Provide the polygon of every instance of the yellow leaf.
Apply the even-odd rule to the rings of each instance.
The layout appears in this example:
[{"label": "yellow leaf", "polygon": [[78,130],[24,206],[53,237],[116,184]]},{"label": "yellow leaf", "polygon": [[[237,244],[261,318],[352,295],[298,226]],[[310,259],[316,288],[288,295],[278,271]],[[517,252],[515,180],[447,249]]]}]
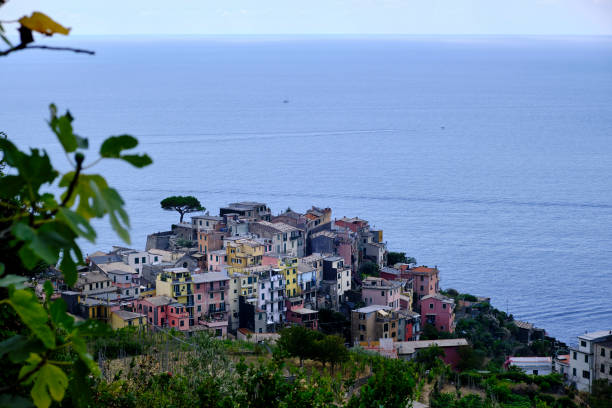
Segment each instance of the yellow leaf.
[{"label": "yellow leaf", "polygon": [[70,28],[66,28],[56,22],[45,14],[38,12],[33,12],[30,17],[25,16],[19,19],[19,23],[28,28],[34,31],[47,35],[52,35],[56,33],[65,35],[69,35]]}]

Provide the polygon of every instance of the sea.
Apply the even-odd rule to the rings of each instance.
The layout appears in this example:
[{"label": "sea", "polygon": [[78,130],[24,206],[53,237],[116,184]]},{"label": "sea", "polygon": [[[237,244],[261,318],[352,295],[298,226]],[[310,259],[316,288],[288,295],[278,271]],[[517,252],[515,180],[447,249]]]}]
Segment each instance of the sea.
[{"label": "sea", "polygon": [[[108,135],[132,134],[141,141],[136,151],[149,153],[155,164],[138,170],[111,159],[86,171],[103,174],[122,196],[131,219],[131,247],[144,248],[148,233],[168,230],[179,214],[161,210],[159,202],[169,195],[195,195],[212,214],[229,202],[248,200],[267,202],[275,215],[288,207],[301,212],[313,205],[332,208],[334,217],[361,217],[382,230],[389,249],[415,257],[419,263],[440,268],[441,286],[490,298],[496,307],[534,324],[563,341],[572,342],[583,332],[612,328],[612,37],[562,37],[276,36],[150,37],[55,37],[43,41],[49,45],[83,47],[97,52],[95,56],[55,51],[25,50],[0,59],[0,129],[21,147],[45,148],[58,168],[66,170],[69,165],[47,123],[49,103],[71,111],[77,133],[91,140],[86,162],[93,163],[100,142]],[[95,244],[82,242],[86,254],[123,244],[105,220],[94,223],[99,235]]]}]

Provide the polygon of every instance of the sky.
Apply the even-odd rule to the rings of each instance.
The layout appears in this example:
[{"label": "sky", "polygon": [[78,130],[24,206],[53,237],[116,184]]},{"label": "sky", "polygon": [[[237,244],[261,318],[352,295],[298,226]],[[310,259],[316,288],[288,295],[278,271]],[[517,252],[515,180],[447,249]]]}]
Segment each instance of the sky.
[{"label": "sky", "polygon": [[109,0],[103,1],[81,0],[10,0],[0,10],[0,20],[11,20],[36,10],[43,12],[64,25],[73,28],[73,35],[118,35],[141,34],[166,35],[271,34],[391,34],[438,35],[612,35],[612,0],[222,0]]}]

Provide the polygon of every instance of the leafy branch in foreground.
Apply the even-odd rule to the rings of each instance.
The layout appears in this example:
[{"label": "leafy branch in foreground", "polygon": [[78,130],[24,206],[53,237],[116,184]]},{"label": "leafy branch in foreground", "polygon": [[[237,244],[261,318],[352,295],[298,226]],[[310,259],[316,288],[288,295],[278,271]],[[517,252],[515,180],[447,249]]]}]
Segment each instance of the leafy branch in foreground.
[{"label": "leafy branch in foreground", "polygon": [[[33,32],[37,32],[46,36],[51,36],[54,34],[68,35],[71,29],[64,27],[43,13],[39,12],[34,12],[29,16],[22,16],[19,20],[4,22],[5,23],[19,23],[18,29],[20,40],[19,44],[14,45],[7,36],[1,21],[0,24],[0,38],[9,48],[0,51],[0,56],[4,56],[17,51],[28,49],[42,49],[62,51],[69,51],[94,55],[93,51],[83,49],[68,47],[60,47],[37,45],[31,45],[34,41]],[[5,1],[0,1],[1,7]]]},{"label": "leafy branch in foreground", "polygon": [[[111,329],[102,323],[89,320],[78,324],[66,312],[66,305],[62,298],[53,300],[53,286],[48,280],[44,284],[44,302],[40,302],[36,294],[23,284],[39,265],[58,265],[68,286],[74,285],[77,279],[77,265],[83,264],[82,253],[76,241],[81,237],[93,243],[97,235],[90,223],[91,218],[102,218],[108,215],[112,227],[124,241],[129,242],[129,219],[123,207],[124,203],[117,191],[109,186],[101,175],[84,173],[91,165],[86,166],[84,152],[88,147],[87,139],[75,134],[72,126],[73,118],[69,111],[58,117],[56,106],[51,105],[49,125],[75,169],[61,176],[58,186],[65,191],[58,197],[49,191],[61,174],[53,167],[47,152],[32,148],[29,153],[20,150],[7,138],[0,138],[3,172],[0,177],[0,246],[3,250],[3,257],[0,263],[0,314],[3,328],[0,332],[0,357],[4,371],[2,375],[4,385],[0,387],[0,402],[10,405],[23,401],[23,394],[27,389],[36,407],[48,407],[53,400],[61,402],[70,383],[76,388],[72,394],[76,405],[84,405],[88,388],[83,380],[88,374],[99,375],[99,370],[88,353],[85,339],[89,336],[106,334]],[[119,159],[138,167],[144,167],[153,161],[145,154],[123,154],[137,145],[137,140],[128,134],[106,138],[100,149],[100,156],[92,165],[104,159]]]}]

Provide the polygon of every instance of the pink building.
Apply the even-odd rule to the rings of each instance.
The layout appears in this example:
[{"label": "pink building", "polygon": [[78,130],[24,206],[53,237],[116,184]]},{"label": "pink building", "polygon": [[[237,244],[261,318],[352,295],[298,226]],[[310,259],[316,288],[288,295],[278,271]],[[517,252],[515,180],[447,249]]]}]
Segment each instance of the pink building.
[{"label": "pink building", "polygon": [[279,267],[280,256],[268,255],[263,255],[261,265],[266,266],[271,266],[276,268]]},{"label": "pink building", "polygon": [[376,277],[367,277],[362,284],[362,299],[367,306],[372,305],[377,305],[388,306],[395,310],[400,310],[400,299],[402,283],[398,281],[388,281],[388,280]]},{"label": "pink building", "polygon": [[183,305],[179,303],[173,298],[166,296],[155,296],[137,300],[132,303],[132,311],[143,314],[147,317],[148,326],[169,327],[183,331],[189,330],[189,314]]},{"label": "pink building", "polygon": [[209,272],[220,272],[226,264],[226,251],[227,250],[223,249],[212,251],[207,254],[207,268]]},{"label": "pink building", "polygon": [[404,279],[412,282],[414,298],[417,302],[425,296],[435,294],[439,292],[439,272],[437,268],[430,268],[426,266],[421,266],[410,268],[409,264],[400,264],[399,269],[389,268],[382,268],[380,274],[381,277],[389,280]]},{"label": "pink building", "polygon": [[286,321],[295,324],[300,325],[313,330],[318,330],[318,312],[315,310],[304,308],[303,298],[298,297],[293,298],[288,298],[286,301]]},{"label": "pink building", "polygon": [[433,325],[438,331],[454,332],[454,311],[455,307],[454,300],[438,294],[424,296],[420,301],[421,309],[421,321],[422,325],[429,324]]},{"label": "pink building", "polygon": [[229,303],[228,301],[229,289],[229,276],[224,272],[207,272],[192,275],[192,279],[194,291],[194,315],[197,319],[198,324],[205,326],[217,337],[223,337],[227,336]]}]

